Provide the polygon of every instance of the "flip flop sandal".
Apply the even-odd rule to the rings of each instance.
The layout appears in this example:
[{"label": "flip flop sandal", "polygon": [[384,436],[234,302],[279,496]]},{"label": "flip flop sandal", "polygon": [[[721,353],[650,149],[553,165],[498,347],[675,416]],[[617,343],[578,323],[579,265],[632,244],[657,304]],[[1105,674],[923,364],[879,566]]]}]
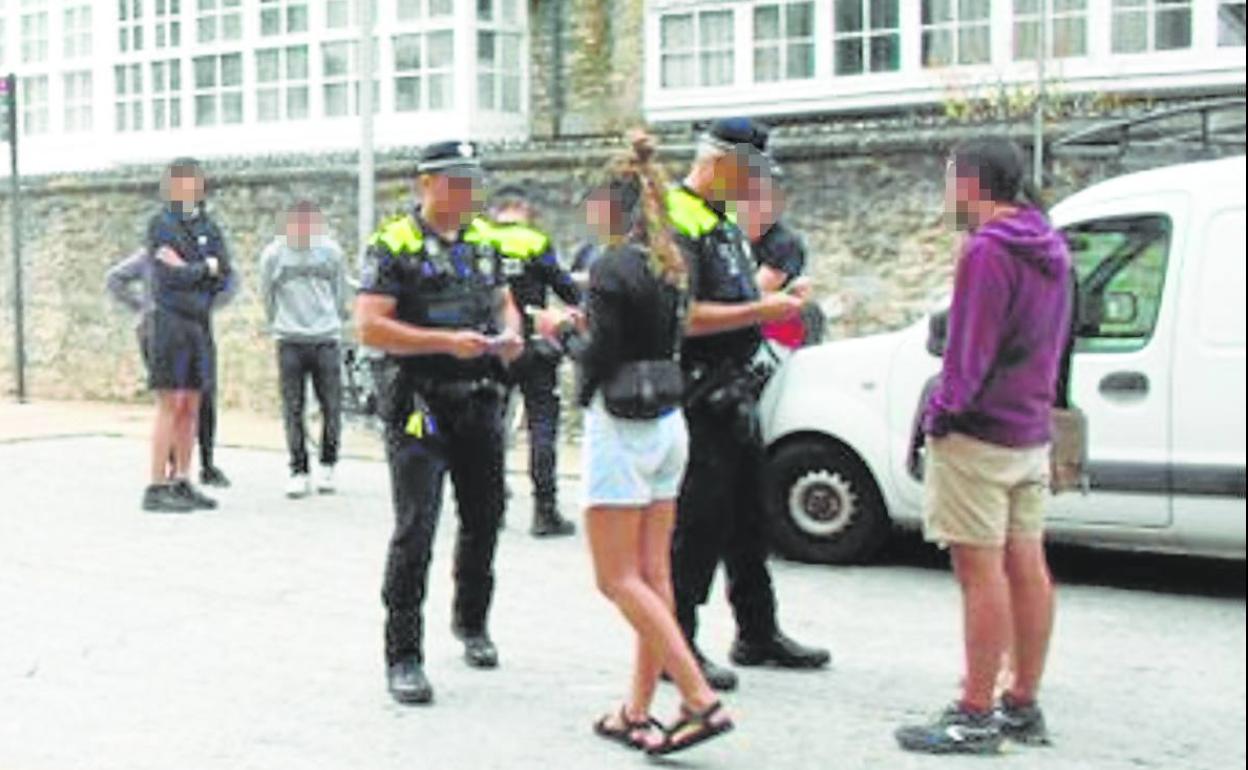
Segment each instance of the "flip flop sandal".
[{"label": "flip flop sandal", "polygon": [[636,721],[630,719],[626,707],[621,707],[618,716],[620,727],[609,725],[610,715],[605,715],[595,722],[594,727],[595,734],[605,739],[619,744],[627,748],[638,750],[647,749],[647,743],[635,737],[638,732],[655,729],[665,732],[663,726],[654,717],[648,717],[644,720]]},{"label": "flip flop sandal", "polygon": [[713,717],[722,710],[722,703],[717,701],[700,713],[682,706],[682,716],[678,721],[664,730],[663,742],[658,746],[646,750],[649,756],[665,756],[689,749],[734,730],[735,726],[731,719],[725,718],[722,722],[716,723],[712,721]]}]

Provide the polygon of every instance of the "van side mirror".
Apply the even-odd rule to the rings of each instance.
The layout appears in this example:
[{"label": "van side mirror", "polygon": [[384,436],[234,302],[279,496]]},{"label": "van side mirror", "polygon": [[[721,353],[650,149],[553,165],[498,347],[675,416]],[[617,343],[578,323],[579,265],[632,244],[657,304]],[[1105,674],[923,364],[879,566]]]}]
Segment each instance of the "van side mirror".
[{"label": "van side mirror", "polygon": [[1112,292],[1104,296],[1101,318],[1102,323],[1118,325],[1131,325],[1137,321],[1139,314],[1139,303],[1136,295],[1128,292]]}]

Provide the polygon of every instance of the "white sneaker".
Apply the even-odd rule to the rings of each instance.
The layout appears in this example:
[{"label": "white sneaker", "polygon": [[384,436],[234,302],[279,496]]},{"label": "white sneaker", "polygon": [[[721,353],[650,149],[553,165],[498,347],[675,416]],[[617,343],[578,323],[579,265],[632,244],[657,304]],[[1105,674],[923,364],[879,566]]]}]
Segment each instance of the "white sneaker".
[{"label": "white sneaker", "polygon": [[311,490],[311,485],[309,476],[305,473],[292,473],[286,486],[286,496],[290,498],[299,498],[307,496]]},{"label": "white sneaker", "polygon": [[330,465],[321,465],[317,476],[316,487],[318,492],[322,494],[333,494],[336,490],[334,475],[334,466]]}]

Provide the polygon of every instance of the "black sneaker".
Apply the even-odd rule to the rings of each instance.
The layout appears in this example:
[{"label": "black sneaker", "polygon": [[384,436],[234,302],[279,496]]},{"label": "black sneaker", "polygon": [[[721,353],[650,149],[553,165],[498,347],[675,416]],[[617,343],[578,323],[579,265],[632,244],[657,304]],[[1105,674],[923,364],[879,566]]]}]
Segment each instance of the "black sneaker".
[{"label": "black sneaker", "polygon": [[933,721],[924,725],[905,726],[896,730],[895,737],[900,747],[906,751],[930,754],[965,754],[986,755],[1000,753],[1004,737],[993,713],[976,714],[965,710],[958,704],[954,704]]},{"label": "black sneaker", "polygon": [[408,658],[389,666],[387,673],[388,691],[396,702],[406,705],[422,705],[432,703],[434,694],[431,684],[425,675],[420,661],[415,658]]},{"label": "black sneaker", "polygon": [[206,466],[201,469],[200,479],[202,485],[221,488],[227,488],[231,485],[228,478],[218,467],[212,466]]},{"label": "black sneaker", "polygon": [[1014,702],[1007,693],[1002,699],[995,713],[997,723],[1005,738],[1023,745],[1037,747],[1051,746],[1051,742],[1042,710],[1035,703],[1024,705]]},{"label": "black sneaker", "polygon": [[196,509],[189,501],[179,494],[173,486],[167,484],[149,485],[143,494],[142,507],[144,511],[156,513],[191,513]]},{"label": "black sneaker", "polygon": [[204,495],[197,490],[187,480],[180,480],[173,485],[175,493],[191,504],[193,508],[201,510],[215,510],[218,506],[216,501]]},{"label": "black sneaker", "polygon": [[747,667],[773,665],[782,668],[807,670],[825,668],[831,661],[831,655],[826,649],[806,647],[777,631],[772,637],[763,640],[751,641],[739,638],[734,643],[730,652],[730,659],[736,666]]}]

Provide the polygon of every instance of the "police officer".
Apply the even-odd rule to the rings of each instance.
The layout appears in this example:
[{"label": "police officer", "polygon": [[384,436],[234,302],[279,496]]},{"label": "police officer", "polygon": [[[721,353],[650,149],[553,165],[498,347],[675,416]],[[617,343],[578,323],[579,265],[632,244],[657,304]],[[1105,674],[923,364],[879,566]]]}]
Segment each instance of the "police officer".
[{"label": "police officer", "polygon": [[560,413],[558,374],[561,352],[556,346],[533,332],[532,312],[546,308],[550,290],[570,306],[580,305],[581,293],[568,272],[561,267],[551,238],[532,225],[534,210],[526,191],[519,186],[507,186],[496,191],[490,206],[490,240],[500,253],[513,297],[524,312],[525,351],[510,369],[511,382],[521,390],[529,434],[530,465],[529,469],[534,491],[534,514],[530,533],[535,537],[568,536],[575,532],[575,524],[564,519],[557,505],[557,444]]},{"label": "police officer", "polygon": [[[756,282],[755,266],[746,237],[727,216],[726,205],[745,197],[764,160],[752,145],[755,125],[745,118],[716,121],[699,140],[696,160],[684,183],[669,193],[667,210],[690,267],[692,304],[682,360],[689,385],[685,411],[690,433],[690,460],[679,498],[672,564],[677,617],[692,645],[695,638],[698,606],[706,602],[716,566],[723,561],[728,576],[728,595],[738,627],[730,658],[741,667],[771,664],[792,668],[819,668],[831,660],[827,651],[803,647],[779,632],[774,591],[766,562],[767,550],[760,484],[763,455],[756,415],[757,384],[750,382],[749,367],[761,343],[760,324],[796,317],[804,298],[787,292],[761,293]],[[711,686],[721,690],[734,689],[737,682],[735,673],[712,663],[696,653]]]},{"label": "police officer", "polygon": [[473,217],[480,203],[480,166],[473,144],[448,141],[427,147],[420,155],[417,170],[418,208],[384,222],[370,240],[363,263],[357,313],[361,342],[386,352],[380,383],[396,525],[390,544],[383,591],[385,610],[385,653],[390,694],[401,703],[431,703],[434,693],[423,671],[423,603],[434,536],[446,473],[453,480],[460,523],[454,565],[453,633],[463,642],[467,664],[476,669],[496,668],[499,657],[486,628],[494,581],[493,562],[504,504],[502,402],[505,364],[522,352],[521,316],[505,284],[500,258]]}]

